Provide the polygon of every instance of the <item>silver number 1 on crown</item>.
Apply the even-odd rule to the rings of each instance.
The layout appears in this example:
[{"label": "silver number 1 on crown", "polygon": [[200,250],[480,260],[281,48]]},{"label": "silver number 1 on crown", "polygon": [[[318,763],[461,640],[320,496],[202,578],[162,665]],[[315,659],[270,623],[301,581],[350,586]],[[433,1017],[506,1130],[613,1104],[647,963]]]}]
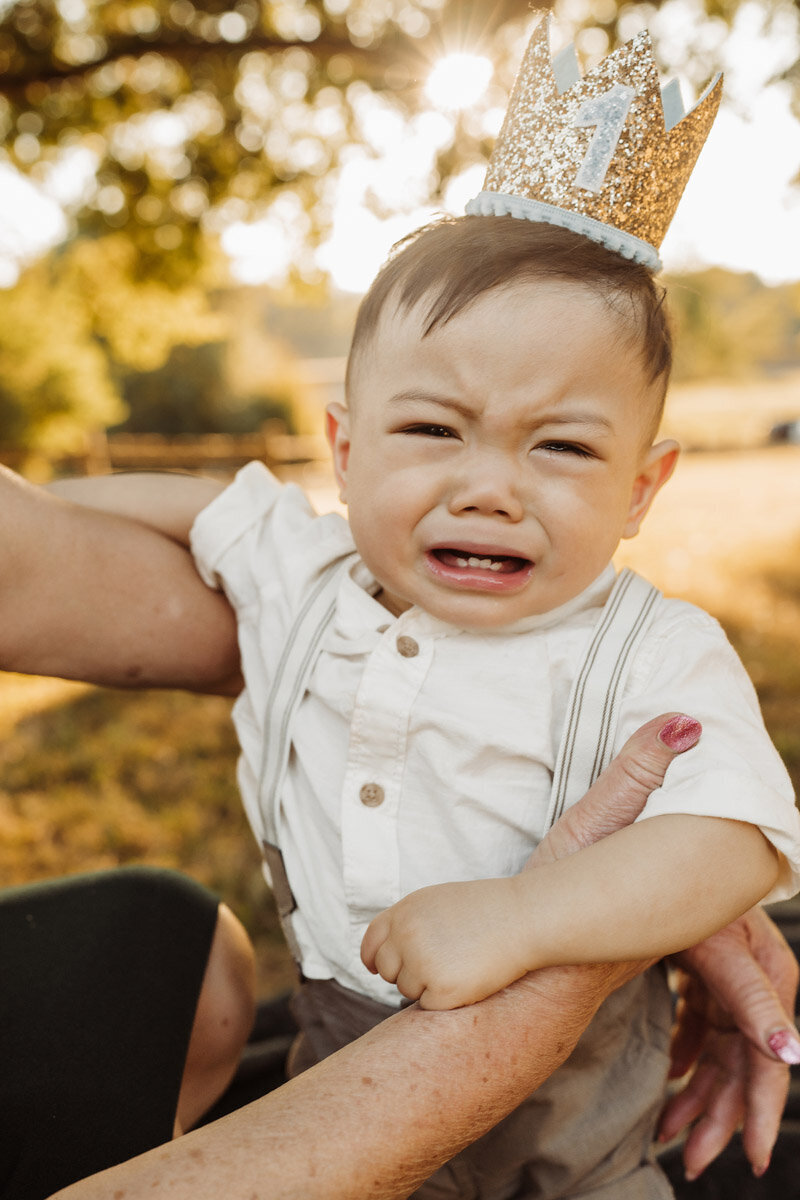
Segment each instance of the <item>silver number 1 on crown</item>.
[{"label": "silver number 1 on crown", "polygon": [[596,127],[583,161],[574,181],[574,186],[596,193],[601,190],[636,92],[628,85],[616,84],[609,91],[585,101],[579,110],[573,123],[577,127]]}]

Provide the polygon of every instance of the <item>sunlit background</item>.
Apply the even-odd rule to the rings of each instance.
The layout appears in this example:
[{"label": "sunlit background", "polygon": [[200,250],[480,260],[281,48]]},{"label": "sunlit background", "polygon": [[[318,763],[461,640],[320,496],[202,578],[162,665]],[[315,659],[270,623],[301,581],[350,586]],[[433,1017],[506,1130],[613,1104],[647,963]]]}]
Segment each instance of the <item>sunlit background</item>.
[{"label": "sunlit background", "polygon": [[[792,183],[800,163],[800,123],[792,112],[791,68],[798,55],[798,10],[789,4],[770,7],[748,0],[735,9],[730,24],[706,17],[694,0],[668,0],[657,10],[647,5],[627,5],[618,21],[619,34],[627,38],[646,25],[653,32],[664,73],[678,76],[688,107],[698,91],[696,58],[687,77],[687,48],[692,45],[699,57],[725,71],[725,103],[662,251],[667,270],[684,270],[712,264],[753,272],[770,283],[800,278],[800,201]],[[351,98],[361,137],[344,154],[326,200],[331,230],[312,258],[344,291],[363,292],[393,241],[437,212],[461,213],[467,200],[481,188],[484,161],[457,169],[444,181],[435,205],[429,201],[436,156],[452,143],[457,121],[475,138],[492,139],[499,129],[509,76],[497,83],[491,43],[430,57],[421,66],[423,102],[411,116],[379,92],[355,88]],[[10,144],[19,165],[43,168],[25,176],[8,161],[0,165],[0,285],[13,285],[22,266],[68,237],[71,213],[88,199],[111,219],[123,208],[124,196],[114,185],[104,185],[94,177],[98,158],[88,134],[43,163],[35,110],[19,126]],[[302,199],[292,192],[270,204],[269,215],[252,220],[234,219],[242,205],[224,203],[206,214],[206,227],[219,235],[235,280],[281,285],[304,253],[311,226]],[[114,151],[121,161],[147,155],[177,181],[185,176],[185,146],[209,118],[201,103],[141,112],[113,127]],[[250,106],[255,120],[237,131],[244,148],[282,154],[286,129],[265,133],[256,120],[283,97],[289,110],[305,92],[298,72],[288,68],[270,94],[259,62],[243,65],[239,86],[243,108]],[[555,49],[573,36],[590,63],[609,51],[608,37],[602,29],[581,27],[604,6],[583,0],[568,0],[556,8]],[[319,136],[340,135],[333,105],[321,105],[314,139],[303,129],[292,151],[314,173]],[[245,14],[235,9],[218,15],[217,38],[234,46],[249,34]],[[525,20],[503,44],[504,63],[520,58],[532,22]],[[190,181],[183,185],[182,206],[191,215],[193,204],[206,212],[204,193]],[[61,0],[57,9],[79,23],[84,0]],[[155,18],[155,9],[133,4],[140,26]],[[162,249],[169,250],[175,231],[161,230]],[[309,7],[310,34],[319,28]],[[348,6],[327,4],[329,12]],[[429,16],[417,14],[427,29]],[[295,4],[297,20],[305,9]]]}]

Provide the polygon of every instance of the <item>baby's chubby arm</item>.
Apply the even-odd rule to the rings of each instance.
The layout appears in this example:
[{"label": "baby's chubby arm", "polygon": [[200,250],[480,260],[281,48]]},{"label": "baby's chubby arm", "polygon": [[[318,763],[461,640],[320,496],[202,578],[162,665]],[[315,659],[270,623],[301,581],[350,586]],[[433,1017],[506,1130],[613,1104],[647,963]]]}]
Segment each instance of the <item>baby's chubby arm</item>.
[{"label": "baby's chubby arm", "polygon": [[659,958],[701,941],[745,912],[772,888],[778,873],[777,854],[756,826],[714,817],[660,815],[629,826],[572,855],[511,877],[433,886],[416,891],[374,919],[362,940],[362,959],[367,967],[397,985],[402,994],[433,1010],[473,1003],[499,990],[531,970],[557,965]]},{"label": "baby's chubby arm", "polygon": [[[31,674],[47,674],[125,687],[164,686],[234,694],[240,687],[235,615],[223,596],[204,585],[187,550],[177,543],[192,512],[208,504],[220,485],[186,476],[147,476],[183,493],[182,508],[158,499],[159,493],[135,476],[119,477],[120,494],[123,480],[132,479],[152,507],[160,505],[161,519],[144,511],[153,528],[119,515],[131,511],[117,497],[117,478],[74,481],[60,497],[33,486],[5,468],[0,472],[0,669]],[[64,498],[68,489],[79,504]],[[124,503],[133,504],[132,490]]]},{"label": "baby's chubby arm", "polygon": [[197,516],[226,486],[223,482],[202,476],[179,472],[133,472],[58,480],[47,485],[45,490],[66,500],[89,508],[135,520],[169,537],[183,546],[188,546],[190,530]]}]

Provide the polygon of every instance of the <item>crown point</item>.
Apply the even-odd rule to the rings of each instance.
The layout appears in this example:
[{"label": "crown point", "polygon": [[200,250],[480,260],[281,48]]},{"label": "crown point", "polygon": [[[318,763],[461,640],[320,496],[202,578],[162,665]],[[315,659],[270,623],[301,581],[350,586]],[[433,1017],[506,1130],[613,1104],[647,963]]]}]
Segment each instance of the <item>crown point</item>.
[{"label": "crown point", "polygon": [[581,80],[580,68],[575,50],[574,44],[569,44],[556,54],[552,60],[552,69],[558,92],[562,94]]},{"label": "crown point", "polygon": [[662,106],[666,133],[678,125],[685,115],[685,111],[678,79],[671,79],[661,90]]}]

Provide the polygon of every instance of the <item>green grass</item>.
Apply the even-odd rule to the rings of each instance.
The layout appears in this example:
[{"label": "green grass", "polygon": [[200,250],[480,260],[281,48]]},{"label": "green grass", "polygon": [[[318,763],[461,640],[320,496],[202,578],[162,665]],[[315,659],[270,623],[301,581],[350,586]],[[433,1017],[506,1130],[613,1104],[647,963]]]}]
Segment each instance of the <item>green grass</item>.
[{"label": "green grass", "polygon": [[[235,782],[236,740],[230,720],[230,702],[216,697],[198,697],[169,692],[129,693],[94,689],[21,719],[0,750],[0,875],[5,885],[143,860],[185,871],[218,892],[241,918],[256,943],[262,993],[286,986],[292,975],[270,894],[261,874],[257,847],[244,817]],[[4,690],[24,691],[25,679],[0,676],[0,701]]]}]

